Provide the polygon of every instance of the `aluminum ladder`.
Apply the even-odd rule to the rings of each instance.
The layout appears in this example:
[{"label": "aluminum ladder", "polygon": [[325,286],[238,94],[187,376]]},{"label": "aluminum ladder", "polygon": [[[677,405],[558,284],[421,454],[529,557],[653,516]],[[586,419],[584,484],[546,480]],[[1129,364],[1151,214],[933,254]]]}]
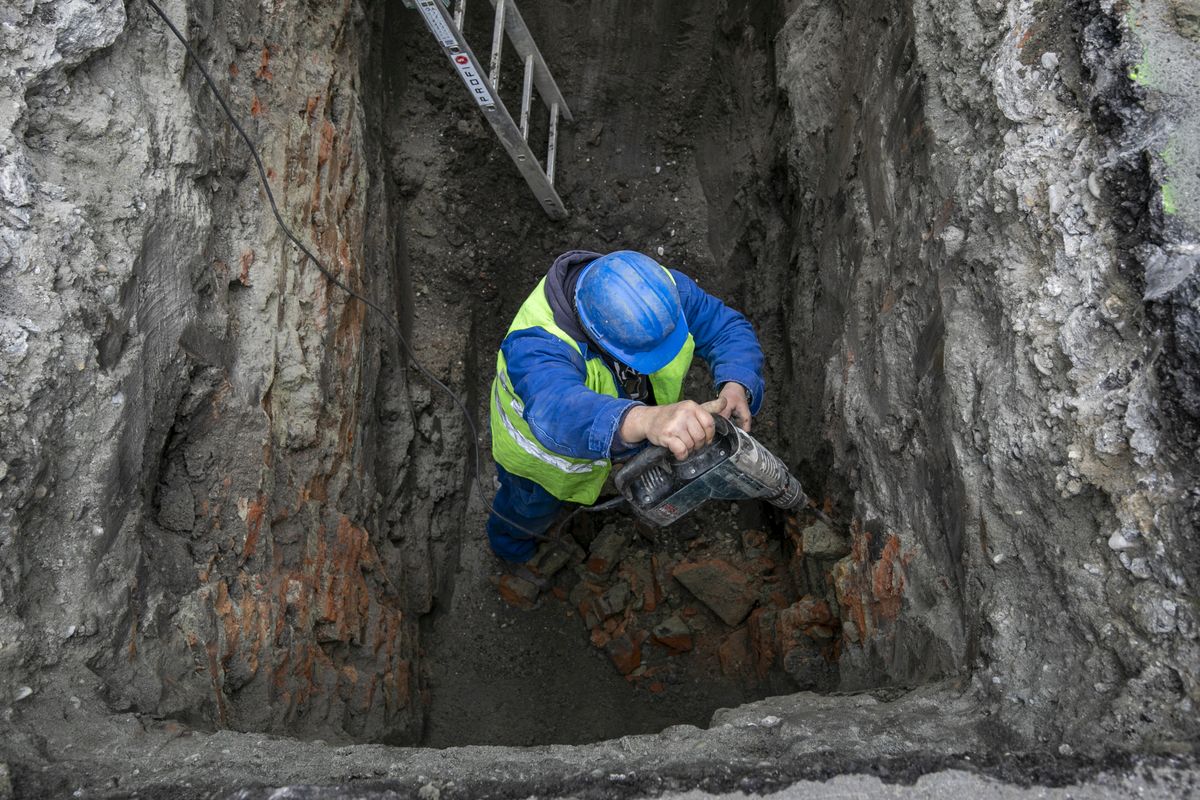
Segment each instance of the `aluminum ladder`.
[{"label": "aluminum ladder", "polygon": [[[428,28],[441,47],[548,216],[557,221],[569,216],[554,184],[559,116],[570,122],[573,117],[514,0],[490,0],[494,8],[494,24],[489,72],[485,73],[481,64],[462,34],[467,0],[456,0],[452,15],[447,0],[403,0],[407,6],[419,10]],[[519,127],[513,119],[498,92],[501,62],[505,33],[525,65]],[[530,112],[533,91],[535,87],[549,113],[549,132],[545,169],[539,162],[528,143]]]}]

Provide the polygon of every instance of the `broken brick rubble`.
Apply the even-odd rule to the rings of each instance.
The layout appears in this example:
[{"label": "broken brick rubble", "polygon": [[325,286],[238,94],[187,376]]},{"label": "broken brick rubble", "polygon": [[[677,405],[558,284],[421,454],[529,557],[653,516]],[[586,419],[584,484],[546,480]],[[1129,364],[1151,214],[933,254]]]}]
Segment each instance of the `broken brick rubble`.
[{"label": "broken brick rubble", "polygon": [[628,675],[641,665],[642,657],[641,647],[643,639],[639,636],[626,633],[610,640],[604,648],[615,666],[622,675]]},{"label": "broken brick rubble", "polygon": [[679,564],[671,574],[728,625],[735,626],[745,618],[755,603],[756,597],[745,574],[722,559],[707,559],[701,561]]},{"label": "broken brick rubble", "polygon": [[512,575],[502,575],[497,583],[500,596],[505,602],[514,607],[524,609],[529,609],[533,608],[538,596],[539,590],[535,584],[522,578]]},{"label": "broken brick rubble", "polygon": [[602,533],[593,541],[585,565],[587,570],[592,576],[602,579],[608,576],[617,564],[625,544],[625,538],[621,535],[612,531]]},{"label": "broken brick rubble", "polygon": [[693,646],[692,630],[679,614],[671,616],[653,629],[654,641],[674,653],[681,653],[691,650]]},{"label": "broken brick rubble", "polygon": [[542,544],[529,566],[545,579],[550,579],[569,563],[578,562],[584,559],[583,551],[569,535],[565,535],[560,539]]}]

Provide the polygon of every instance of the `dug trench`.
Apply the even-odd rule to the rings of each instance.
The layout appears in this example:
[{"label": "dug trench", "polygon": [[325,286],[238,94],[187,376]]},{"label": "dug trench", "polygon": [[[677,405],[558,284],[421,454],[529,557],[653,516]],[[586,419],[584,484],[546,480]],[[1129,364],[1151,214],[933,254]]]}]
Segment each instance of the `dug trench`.
[{"label": "dug trench", "polygon": [[[849,537],[748,504],[707,509],[659,532],[619,514],[578,520],[536,562],[551,585],[540,596],[529,581],[503,576],[481,536],[482,518],[477,506],[458,516],[448,555],[434,566],[441,574],[422,628],[430,693],[425,735],[426,744],[583,742],[657,731],[677,722],[704,726],[715,710],[769,694],[837,685],[836,605],[825,574],[850,549]],[[747,78],[763,86],[773,80],[759,40],[736,58],[735,75],[713,74],[714,42],[722,42],[717,4],[659,4],[648,17],[617,6],[588,14],[586,27],[562,8],[538,7],[527,12],[562,85],[578,87],[569,100],[578,122],[564,129],[558,153],[559,190],[572,209],[564,224],[549,224],[479,115],[464,107],[456,75],[446,72],[419,26],[404,31],[407,83],[394,105],[400,115],[388,148],[398,163],[412,274],[419,272],[416,316],[446,320],[466,335],[454,338],[451,356],[463,362],[465,379],[483,406],[494,374],[494,351],[513,315],[558,252],[636,248],[691,274],[709,291],[744,309],[751,281],[746,257],[716,255],[739,246],[731,221],[711,222],[710,190],[727,197],[746,176],[726,176],[716,154],[740,147],[762,150],[768,171],[778,165],[769,131],[779,103],[773,92],[753,99],[762,128],[736,120],[730,89]],[[706,372],[698,365],[689,382],[689,396],[702,401],[716,395]],[[466,28],[468,37],[486,42],[492,18],[484,13]],[[518,108],[520,65],[500,92]],[[542,108],[530,133],[543,154],[547,113]],[[424,159],[409,158],[411,148],[433,140],[444,143]],[[778,422],[768,413],[756,429],[770,441]],[[782,343],[764,333],[764,347],[776,356]],[[796,550],[809,526],[809,558]],[[824,470],[814,458],[811,472],[825,488]],[[770,403],[787,402],[783,387],[772,389]],[[758,21],[761,37],[773,28],[769,17]],[[732,83],[709,92],[714,79]]]},{"label": "dug trench", "polygon": [[[575,115],[560,131],[557,186],[572,216],[547,221],[419,19],[399,3],[310,7],[176,3],[174,13],[259,144],[286,217],[344,281],[395,310],[417,362],[463,397],[479,437],[375,315],[338,291],[275,230],[244,152],[190,62],[144,5],[101,2],[80,13],[27,14],[2,79],[16,109],[4,133],[2,515],[3,757],[18,792],[201,793],[262,784],[384,782],[377,787],[454,794],[635,794],[677,787],[765,789],[852,770],[909,778],[969,754],[1008,780],[1067,783],[1117,753],[1187,758],[1196,746],[1196,577],[1197,276],[1184,268],[1196,230],[1188,195],[1165,217],[1148,132],[1171,129],[1170,105],[1128,76],[1139,47],[1191,52],[1185,18],[1151,6],[1139,41],[1117,10],[1084,3],[659,2],[564,0],[521,7]],[[686,273],[751,319],[767,353],[767,398],[754,429],[834,515],[832,529],[755,504],[713,504],[672,528],[654,531],[617,514],[586,516],[566,529],[544,593],[504,579],[485,542],[473,447],[491,493],[485,417],[494,356],[511,317],[558,252],[637,248]],[[490,12],[469,8],[465,35],[476,44],[490,39]],[[501,93],[513,108],[520,68],[510,54]],[[699,366],[688,391],[703,400],[713,389]],[[546,115],[537,113],[530,140],[546,141]],[[569,747],[429,749],[471,744]]]}]

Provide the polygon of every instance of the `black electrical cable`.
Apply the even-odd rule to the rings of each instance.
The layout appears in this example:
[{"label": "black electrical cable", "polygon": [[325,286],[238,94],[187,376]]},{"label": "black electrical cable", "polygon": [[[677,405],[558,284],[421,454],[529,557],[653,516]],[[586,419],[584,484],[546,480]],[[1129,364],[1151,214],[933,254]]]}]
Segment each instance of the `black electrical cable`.
[{"label": "black electrical cable", "polygon": [[618,509],[627,502],[624,496],[618,496],[592,506],[579,505],[574,509],[556,526],[559,531],[565,530],[568,524],[573,520],[575,516],[582,512],[601,512]]},{"label": "black electrical cable", "polygon": [[[517,530],[536,540],[554,542],[552,537],[533,532],[497,512],[487,498],[481,476],[478,431],[473,418],[463,402],[453,390],[424,367],[417,358],[399,324],[386,309],[347,285],[328,269],[322,262],[293,232],[283,219],[273,195],[264,165],[256,147],[232,111],[222,93],[195,51],[180,31],[154,0],[145,0],[183,46],[208,85],[225,115],[249,150],[253,159],[273,216],[286,237],[305,255],[332,284],[378,313],[395,334],[412,364],[425,378],[438,387],[452,399],[466,422],[471,434],[471,448],[474,458],[474,480],[481,499],[488,511]],[[567,518],[574,517],[578,509]]]}]

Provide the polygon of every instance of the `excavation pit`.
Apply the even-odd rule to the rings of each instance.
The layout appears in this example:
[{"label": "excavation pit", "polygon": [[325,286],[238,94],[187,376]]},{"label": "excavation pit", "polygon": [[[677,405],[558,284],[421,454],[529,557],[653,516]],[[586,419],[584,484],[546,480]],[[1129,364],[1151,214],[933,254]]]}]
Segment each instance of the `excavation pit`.
[{"label": "excavation pit", "polygon": [[[707,290],[750,315],[776,364],[785,345],[765,314],[755,316],[755,272],[787,271],[787,263],[757,265],[740,226],[761,225],[784,237],[789,224],[773,207],[751,206],[732,219],[725,210],[756,176],[729,174],[730,162],[709,163],[712,154],[755,149],[777,163],[782,96],[770,91],[747,98],[743,86],[771,86],[778,80],[766,51],[782,23],[778,11],[754,20],[713,4],[660,4],[650,13],[609,7],[578,26],[579,15],[548,7],[524,11],[562,85],[575,88],[569,99],[577,121],[559,129],[558,189],[570,202],[572,217],[562,224],[548,224],[479,115],[463,103],[455,75],[447,73],[419,27],[395,32],[405,55],[405,87],[388,106],[397,114],[388,145],[405,191],[406,261],[417,282],[416,331],[424,317],[471,334],[453,342],[477,397],[487,397],[495,350],[513,314],[558,254],[571,249],[638,249],[690,274]],[[803,688],[836,689],[841,626],[830,572],[838,558],[804,558],[797,550],[807,521],[749,507],[739,514],[713,507],[649,539],[628,516],[608,515],[576,531],[581,555],[562,571],[531,612],[535,588],[515,577],[494,585],[499,566],[472,532],[483,527],[478,509],[464,515],[453,551],[457,557],[423,626],[431,698],[423,742],[435,746],[469,743],[506,744],[579,743],[659,730],[674,724],[705,725],[717,709]],[[772,385],[756,432],[774,445],[799,396],[819,390],[817,375],[809,389]],[[792,453],[791,464],[806,469],[814,494],[840,488],[818,453]],[[622,542],[618,559],[602,577],[588,572],[589,548],[598,539]],[[739,600],[732,612],[698,598],[727,571]],[[689,396],[705,401],[714,391],[702,365],[689,380]],[[487,42],[491,18],[485,15],[468,21],[467,39]],[[699,564],[715,567],[687,588],[675,576]],[[733,41],[721,28],[749,26],[750,38]],[[513,79],[500,92],[514,109],[519,87]],[[430,140],[442,145],[431,161]],[[531,142],[545,131],[535,123]],[[776,163],[752,165],[768,172]]]},{"label": "excavation pit", "polygon": [[[560,130],[557,185],[572,217],[549,223],[416,15],[399,4],[172,8],[259,146],[285,216],[344,281],[394,311],[418,361],[458,393],[482,427],[495,350],[520,303],[561,251],[639,249],[689,274],[752,320],[767,352],[767,401],[753,431],[834,514],[834,531],[752,504],[713,504],[667,532],[649,533],[618,514],[586,517],[568,531],[581,549],[537,599],[502,575],[486,546],[473,445],[490,494],[486,448],[374,313],[339,292],[277,233],[243,151],[193,68],[143,4],[95,2],[86,21],[49,12],[22,17],[22,48],[1,78],[15,108],[3,142],[0,321],[5,416],[0,417],[0,653],[7,703],[0,748],[18,790],[195,793],[265,784],[378,782],[423,796],[648,793],[670,788],[769,789],[880,765],[908,779],[967,754],[1004,776],[1069,782],[1112,752],[1192,754],[1196,737],[1196,438],[1194,276],[1187,271],[1192,206],[1164,215],[1152,138],[1173,125],[1135,63],[1192,47],[1158,9],[1134,33],[1123,16],[1091,4],[707,2],[562,1],[521,7],[577,118]],[[488,9],[467,16],[471,42],[490,39]],[[698,367],[690,393],[712,391]]]}]

